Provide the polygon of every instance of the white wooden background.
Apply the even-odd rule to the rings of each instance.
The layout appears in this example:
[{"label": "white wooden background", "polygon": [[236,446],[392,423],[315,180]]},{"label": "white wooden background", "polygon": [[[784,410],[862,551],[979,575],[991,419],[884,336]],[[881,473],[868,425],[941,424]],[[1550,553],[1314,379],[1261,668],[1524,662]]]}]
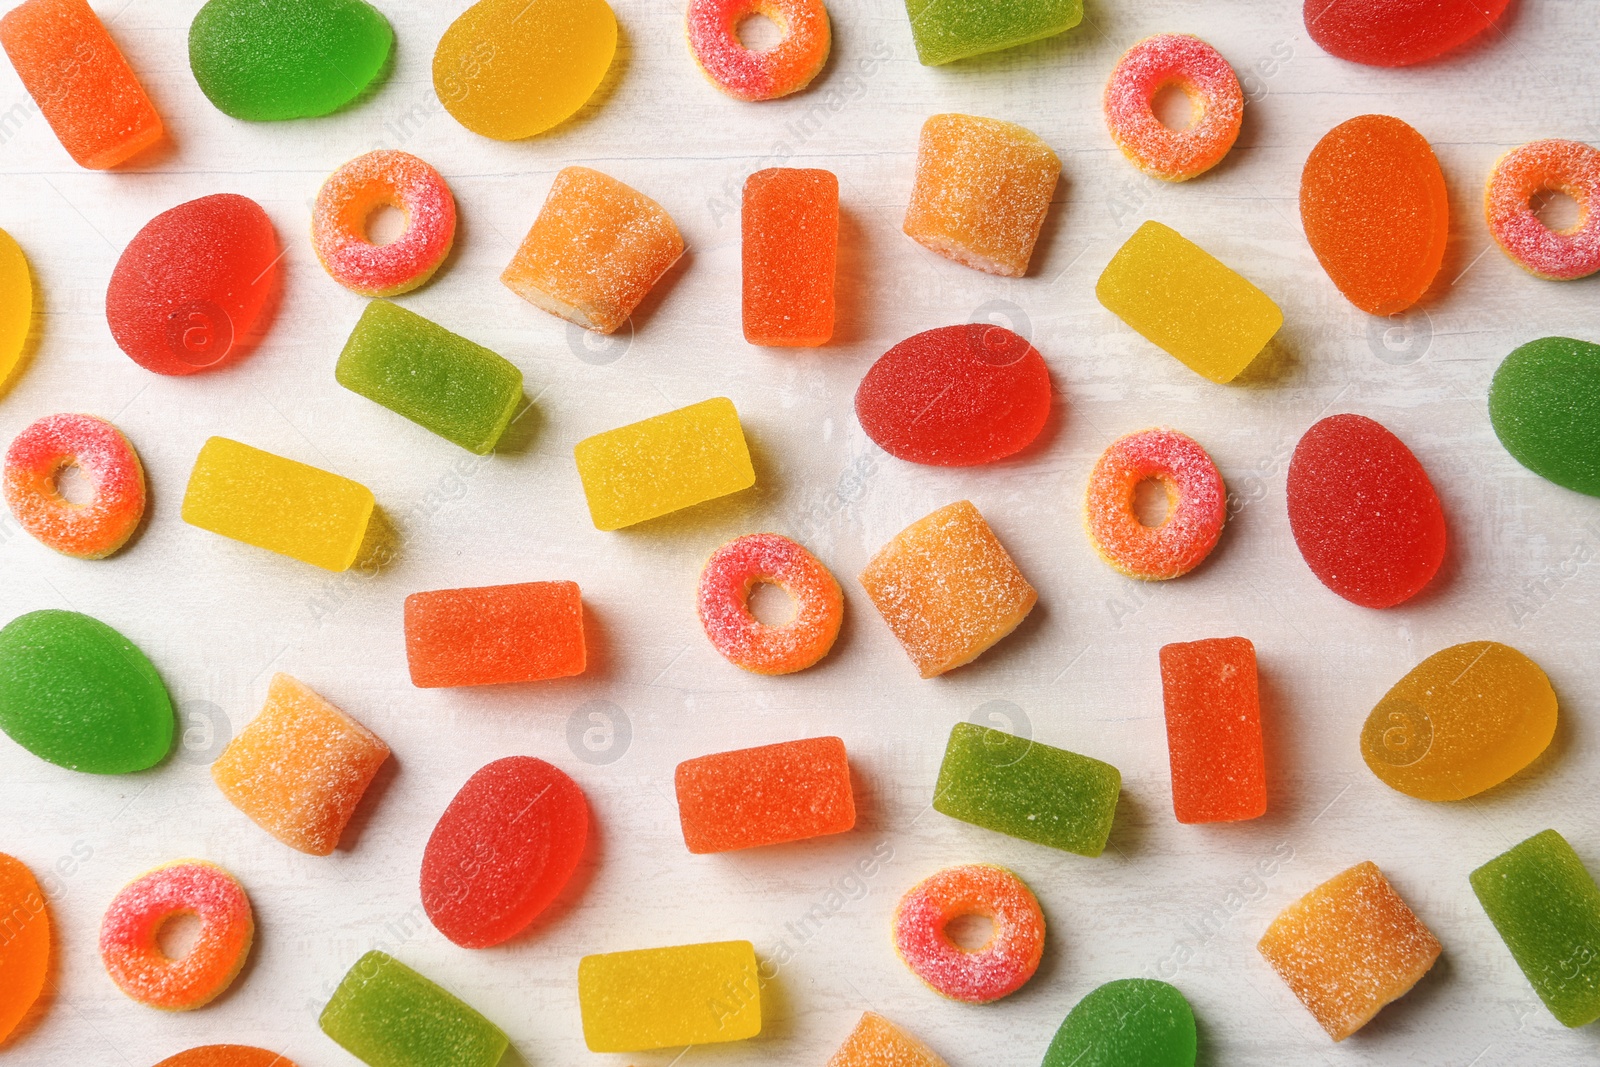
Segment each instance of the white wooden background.
[{"label": "white wooden background", "polygon": [[[328,120],[252,125],[226,118],[204,100],[186,66],[186,28],[201,0],[97,1],[168,122],[176,143],[118,174],[75,169],[7,66],[0,70],[0,224],[26,248],[40,291],[33,359],[0,402],[0,439],[64,409],[109,416],[134,440],[150,473],[152,519],[134,545],[108,562],[70,561],[0,522],[0,615],[67,606],[108,621],[150,653],[186,717],[184,750],[147,774],[102,778],[61,771],[0,740],[0,848],[46,873],[61,950],[52,997],[0,1062],[145,1066],[183,1048],[217,1040],[263,1044],[309,1067],[354,1063],[316,1028],[316,1015],[342,973],[365,949],[381,947],[452,989],[512,1035],[511,1065],[670,1064],[679,1052],[598,1058],[583,1047],[574,976],[584,953],[732,938],[796,951],[764,993],[765,1032],[754,1043],[689,1050],[682,1064],[822,1064],[867,1007],[915,1031],[957,1067],[1034,1067],[1069,1007],[1102,981],[1160,971],[1191,999],[1205,1065],[1595,1063],[1600,1028],[1567,1032],[1541,1007],[1470,893],[1468,871],[1533,832],[1556,826],[1598,875],[1600,503],[1539,480],[1498,447],[1484,409],[1491,372],[1514,346],[1550,333],[1600,339],[1595,284],[1535,281],[1492,247],[1479,207],[1486,172],[1502,151],[1541,136],[1600,142],[1590,0],[1521,0],[1495,37],[1445,62],[1394,72],[1332,60],[1306,37],[1297,0],[1090,0],[1084,25],[1058,38],[939,70],[918,66],[898,0],[836,0],[834,57],[811,91],[781,103],[739,104],[705,84],[685,50],[680,0],[615,0],[623,37],[611,77],[580,117],[546,136],[507,145],[472,136],[440,109],[430,84],[431,51],[464,0],[379,0],[399,35],[395,71],[372,100]],[[373,146],[404,147],[445,172],[462,208],[458,250],[433,284],[402,301],[522,366],[536,408],[497,456],[482,461],[334,384],[333,362],[363,302],[325,277],[306,242],[311,198],[333,168]],[[225,190],[262,202],[288,248],[283,305],[268,341],[234,370],[179,380],[143,372],[116,349],[103,319],[103,290],[122,247],[149,218],[180,201]],[[459,785],[485,761],[517,752],[547,757],[576,776],[594,806],[595,840],[571,890],[531,932],[493,951],[460,950],[426,924],[416,882],[426,834]],[[1382,613],[1350,606],[1320,586],[1296,553],[1285,516],[1284,472],[1295,441],[1318,416],[1350,410],[1380,419],[1428,468],[1451,520],[1451,553],[1435,584],[1413,603]],[[1452,238],[1436,292],[1403,319],[1376,322],[1345,303],[1319,269],[1297,222],[1298,172],[1313,143],[1337,122],[1373,110],[1407,119],[1435,144],[1451,192]],[[1483,637],[1514,643],[1547,669],[1563,704],[1552,750],[1513,783],[1459,805],[1417,803],[1378,783],[1359,759],[1358,728],[1386,687],[1438,648]],[[851,414],[854,387],[875,356],[913,331],[987,317],[1029,334],[1051,366],[1060,402],[1041,443],[1012,462],[963,472],[908,466],[873,449]],[[496,280],[560,167],[594,165],[659,199],[692,249],[622,334],[602,342],[522,302]],[[205,765],[257,711],[275,670],[289,671],[373,727],[396,752],[334,857],[307,858],[269,839],[220,797]],[[979,505],[1041,595],[1022,628],[971,668],[923,682],[852,580],[879,545],[912,520],[963,496]],[[994,279],[930,255],[898,232],[922,120],[951,109],[1010,119],[1037,131],[1061,154],[1065,175],[1028,278]],[[1281,906],[1362,859],[1376,860],[1446,947],[1431,975],[1349,1042],[1333,1045],[1256,954],[1254,940]],[[220,432],[369,484],[399,534],[399,557],[379,574],[332,576],[183,525],[178,502],[200,443]],[[154,864],[191,855],[224,864],[249,888],[260,929],[251,962],[226,997],[196,1014],[164,1015],[121,996],[97,961],[97,922],[117,888]],[[1093,282],[1116,248],[1147,217],[1171,224],[1264,287],[1288,316],[1280,340],[1241,385],[1209,384],[1135,336],[1094,301]],[[591,611],[591,671],[574,681],[477,691],[417,691],[405,674],[400,604],[414,590],[555,578],[579,581]],[[975,716],[1114,763],[1126,783],[1109,849],[1098,860],[1071,856],[962,825],[927,810],[949,726]],[[1179,582],[1142,586],[1098,562],[1079,527],[1084,479],[1113,437],[1157,423],[1184,429],[1212,451],[1238,508],[1211,561]],[[1260,652],[1271,783],[1270,813],[1244,825],[1181,827],[1172,819],[1156,651],[1165,642],[1236,634]],[[690,857],[677,830],[672,768],[690,756],[827,732],[845,737],[858,775],[861,827],[837,839],[721,857]],[[837,342],[817,351],[754,350],[740,335],[737,206],[742,177],[784,157],[839,174],[844,210]],[[986,1008],[945,1003],[921,986],[893,954],[887,920],[902,891],[940,866],[973,860],[1010,865],[1037,889],[1051,929],[1043,967],[1018,995]],[[798,537],[835,570],[847,590],[847,622],[833,656],[801,676],[759,680],[720,660],[696,625],[692,596],[701,560],[724,539],[764,528]],[[580,437],[715,395],[734,398],[753,444],[760,485],[745,495],[619,534],[590,525],[570,452]],[[1177,187],[1141,178],[1103,129],[1098,94],[1120,51],[1161,30],[1199,33],[1230,59],[1252,96],[1237,149],[1210,175]],[[874,852],[891,857],[862,880],[850,872]],[[821,906],[806,939],[790,927]]]}]

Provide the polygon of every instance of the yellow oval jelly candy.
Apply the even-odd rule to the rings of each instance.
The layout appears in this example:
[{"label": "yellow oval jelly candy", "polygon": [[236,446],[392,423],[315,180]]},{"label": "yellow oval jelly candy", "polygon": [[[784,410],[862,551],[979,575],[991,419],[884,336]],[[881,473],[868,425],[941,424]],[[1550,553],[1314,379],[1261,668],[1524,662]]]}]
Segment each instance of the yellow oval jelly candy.
[{"label": "yellow oval jelly candy", "polygon": [[618,37],[616,18],[605,0],[479,0],[447,29],[436,50],[433,65],[434,88],[447,110],[468,130],[498,140],[520,140],[546,131],[571,117],[597,90],[612,62]]},{"label": "yellow oval jelly candy", "polygon": [[1544,672],[1522,652],[1498,642],[1481,641],[1455,645],[1427,658],[1391,688],[1369,715],[1361,735],[1361,751],[1368,766],[1379,779],[1398,791],[1419,799],[1438,801],[1465,799],[1499,784],[1529,765],[1551,742],[1557,721],[1557,698]]},{"label": "yellow oval jelly candy", "polygon": [[28,264],[20,247],[10,235],[0,229],[0,387],[20,361],[29,331],[33,304],[33,288]]}]

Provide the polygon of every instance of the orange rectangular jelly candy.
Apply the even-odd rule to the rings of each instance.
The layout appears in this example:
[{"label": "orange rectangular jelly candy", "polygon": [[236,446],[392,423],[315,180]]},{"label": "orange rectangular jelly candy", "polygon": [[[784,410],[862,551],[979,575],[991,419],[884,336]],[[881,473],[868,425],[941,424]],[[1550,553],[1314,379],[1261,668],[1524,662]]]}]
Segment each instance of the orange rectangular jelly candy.
[{"label": "orange rectangular jelly candy", "polygon": [[846,832],[855,826],[856,814],[845,746],[838,737],[820,737],[710,755],[680,763],[676,771],[676,789],[685,844],[693,854],[719,853]]},{"label": "orange rectangular jelly candy", "polygon": [[1159,652],[1175,813],[1179,822],[1188,824],[1252,819],[1264,814],[1267,804],[1264,755],[1255,651],[1251,642],[1242,638],[1223,638],[1165,645]]},{"label": "orange rectangular jelly candy", "polygon": [[743,324],[746,341],[760,346],[811,347],[823,345],[833,336],[835,308],[835,282],[839,221],[839,187],[836,175],[821,169],[773,168],[756,172],[746,180],[742,210]]},{"label": "orange rectangular jelly candy", "polygon": [[533,681],[574,676],[584,672],[586,659],[582,604],[578,584],[566,580],[415,593],[405,599],[404,626],[408,662],[413,684],[421,688],[457,687]]}]

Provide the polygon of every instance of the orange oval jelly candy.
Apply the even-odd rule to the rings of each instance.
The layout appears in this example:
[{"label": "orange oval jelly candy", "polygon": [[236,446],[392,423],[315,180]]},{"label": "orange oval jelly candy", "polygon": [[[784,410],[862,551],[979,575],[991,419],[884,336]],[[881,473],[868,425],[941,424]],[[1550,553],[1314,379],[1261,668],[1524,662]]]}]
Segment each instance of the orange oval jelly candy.
[{"label": "orange oval jelly candy", "polygon": [[51,929],[44,898],[32,873],[22,862],[0,853],[0,963],[0,1043],[4,1042],[34,1004],[43,988],[48,971],[51,943]]}]

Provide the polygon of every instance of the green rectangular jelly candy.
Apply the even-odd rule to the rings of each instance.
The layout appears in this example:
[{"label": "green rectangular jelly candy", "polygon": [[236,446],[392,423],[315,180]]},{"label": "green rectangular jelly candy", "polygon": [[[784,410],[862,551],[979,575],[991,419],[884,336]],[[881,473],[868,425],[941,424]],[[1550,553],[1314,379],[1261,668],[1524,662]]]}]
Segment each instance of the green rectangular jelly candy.
[{"label": "green rectangular jelly candy", "polygon": [[1058,34],[1079,24],[1083,17],[1082,0],[905,0],[918,56],[923,65],[940,65],[971,56],[1013,47]]},{"label": "green rectangular jelly candy", "polygon": [[482,1015],[434,983],[379,950],[364,954],[344,977],[319,1019],[322,1031],[369,1067],[496,1067],[509,1045],[506,1035]]},{"label": "green rectangular jelly candy", "polygon": [[1011,836],[1087,856],[1100,856],[1109,836],[1122,781],[1117,769],[1099,760],[970,723],[958,723],[952,731],[939,776],[933,807],[945,815]]},{"label": "green rectangular jelly candy", "polygon": [[1539,997],[1559,1021],[1567,1027],[1582,1027],[1600,1017],[1600,888],[1566,840],[1552,828],[1531,837],[1470,873],[1470,881],[1477,898]]},{"label": "green rectangular jelly candy", "polygon": [[341,385],[413,421],[439,435],[481,456],[491,452],[511,421],[522,398],[522,373],[503,357],[401,307],[385,301],[371,301],[352,332],[336,366],[336,379]]}]

